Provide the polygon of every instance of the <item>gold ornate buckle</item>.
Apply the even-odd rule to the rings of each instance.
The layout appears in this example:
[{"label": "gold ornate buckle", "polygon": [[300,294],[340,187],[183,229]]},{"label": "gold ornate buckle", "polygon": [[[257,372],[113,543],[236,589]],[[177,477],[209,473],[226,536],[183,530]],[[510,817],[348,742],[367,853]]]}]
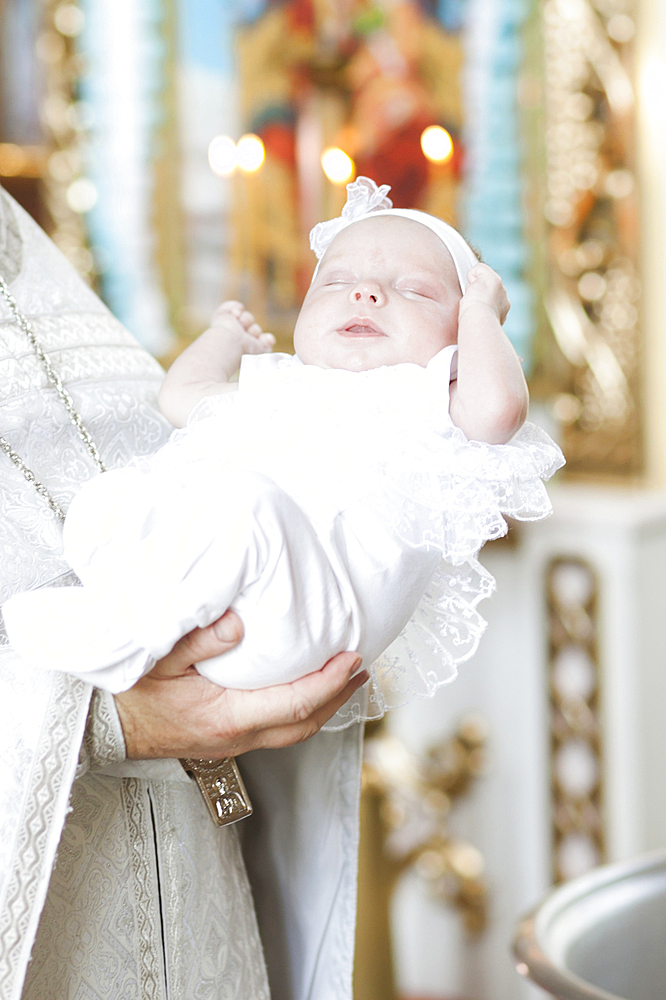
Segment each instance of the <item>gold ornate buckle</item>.
[{"label": "gold ornate buckle", "polygon": [[253,808],[234,757],[230,757],[219,760],[180,759],[181,764],[187,773],[195,779],[213,819],[217,826],[224,826],[235,823],[251,815]]}]

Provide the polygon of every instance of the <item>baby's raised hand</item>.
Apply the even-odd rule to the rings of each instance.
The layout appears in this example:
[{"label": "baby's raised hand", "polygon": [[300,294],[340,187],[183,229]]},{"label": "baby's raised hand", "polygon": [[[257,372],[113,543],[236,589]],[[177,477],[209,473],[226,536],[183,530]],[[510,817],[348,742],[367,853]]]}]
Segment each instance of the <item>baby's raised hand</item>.
[{"label": "baby's raised hand", "polygon": [[480,262],[471,269],[467,276],[468,284],[460,304],[460,315],[479,304],[489,306],[496,314],[500,324],[504,323],[510,307],[510,303],[500,276],[487,265]]},{"label": "baby's raised hand", "polygon": [[240,301],[232,300],[223,302],[212,315],[211,328],[220,327],[233,336],[239,337],[239,346],[242,354],[255,354],[271,352],[275,344],[275,337],[270,333],[263,332],[253,316]]}]

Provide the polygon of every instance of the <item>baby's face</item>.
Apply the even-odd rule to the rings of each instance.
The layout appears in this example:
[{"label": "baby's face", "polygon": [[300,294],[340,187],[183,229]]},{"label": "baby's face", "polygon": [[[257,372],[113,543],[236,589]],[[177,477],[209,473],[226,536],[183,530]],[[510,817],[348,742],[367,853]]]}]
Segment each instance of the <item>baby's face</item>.
[{"label": "baby's face", "polygon": [[352,224],[336,236],[329,247],[303,303],[294,331],[294,344],[297,355],[306,364],[357,371],[409,362],[423,366],[443,348],[457,341],[458,314],[461,291],[453,260],[442,241],[424,225],[404,218],[381,216]]}]

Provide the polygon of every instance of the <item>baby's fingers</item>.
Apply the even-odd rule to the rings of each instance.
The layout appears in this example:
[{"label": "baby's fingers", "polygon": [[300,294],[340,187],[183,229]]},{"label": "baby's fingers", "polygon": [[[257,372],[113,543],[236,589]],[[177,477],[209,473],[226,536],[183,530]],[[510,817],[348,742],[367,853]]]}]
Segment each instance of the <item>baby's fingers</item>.
[{"label": "baby's fingers", "polygon": [[501,279],[497,273],[485,264],[479,263],[468,272],[467,279],[468,283],[461,304],[461,309],[465,309],[473,303],[484,303],[493,309],[496,313],[500,323],[504,323],[510,307],[509,299]]},{"label": "baby's fingers", "polygon": [[501,283],[501,279],[497,273],[488,265],[482,262],[478,262],[468,273],[467,278],[468,285],[479,279],[484,278],[492,281],[494,279],[497,283]]}]

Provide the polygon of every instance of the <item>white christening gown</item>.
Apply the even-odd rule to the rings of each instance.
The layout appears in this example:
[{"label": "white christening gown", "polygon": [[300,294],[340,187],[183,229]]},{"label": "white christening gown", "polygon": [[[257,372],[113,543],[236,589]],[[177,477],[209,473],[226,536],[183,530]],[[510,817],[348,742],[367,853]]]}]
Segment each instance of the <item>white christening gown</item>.
[{"label": "white christening gown", "polygon": [[186,429],[175,433],[161,452],[86,483],[72,503],[64,529],[65,556],[85,586],[18,595],[3,609],[10,638],[27,662],[44,662],[47,647],[51,668],[65,670],[115,693],[131,686],[195,626],[205,627],[232,606],[244,621],[245,637],[235,650],[199,666],[204,676],[225,687],[253,689],[288,682],[315,670],[340,650],[358,650],[372,671],[372,703],[347,705],[331,725],[343,725],[433,689],[455,675],[455,665],[473,653],[485,624],[475,605],[492,590],[493,581],[475,559],[482,543],[507,531],[503,514],[534,520],[551,512],[543,482],[563,463],[560,451],[544,433],[529,425],[505,446],[468,441],[449,417],[449,385],[455,346],[443,349],[428,365],[402,364],[358,373],[306,365],[290,355],[245,356],[236,392],[206,398],[196,408]]}]

